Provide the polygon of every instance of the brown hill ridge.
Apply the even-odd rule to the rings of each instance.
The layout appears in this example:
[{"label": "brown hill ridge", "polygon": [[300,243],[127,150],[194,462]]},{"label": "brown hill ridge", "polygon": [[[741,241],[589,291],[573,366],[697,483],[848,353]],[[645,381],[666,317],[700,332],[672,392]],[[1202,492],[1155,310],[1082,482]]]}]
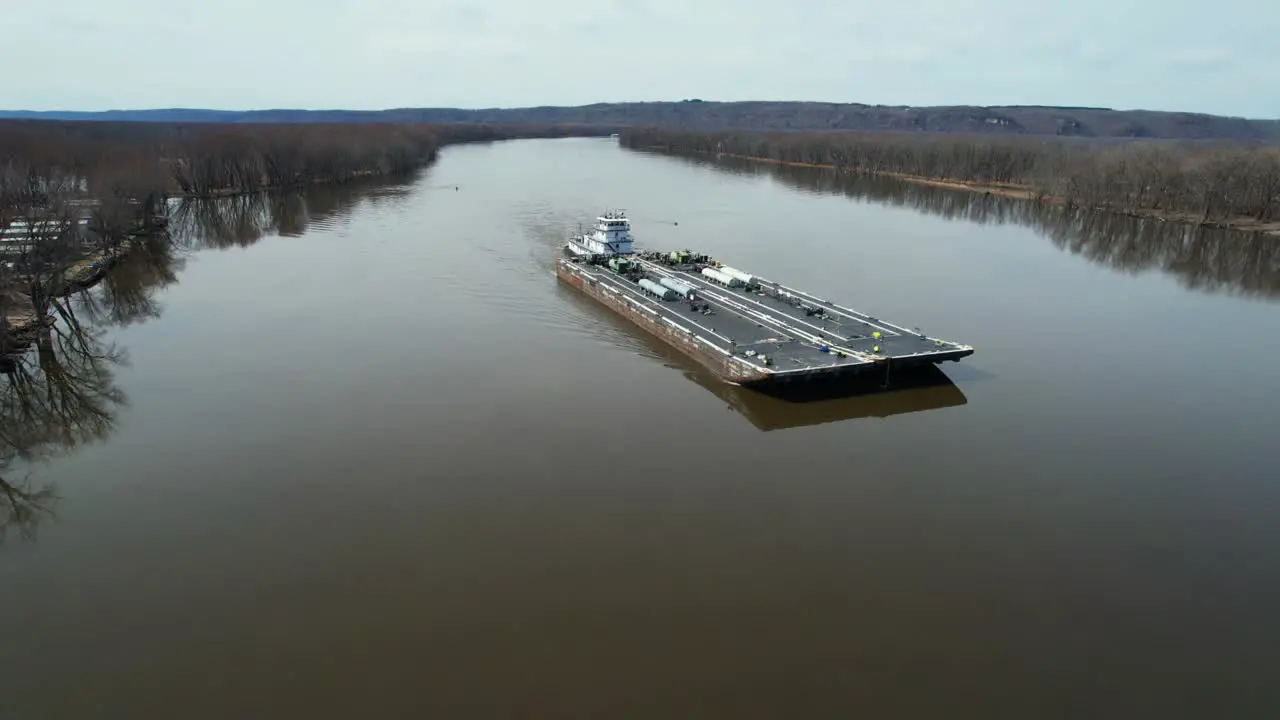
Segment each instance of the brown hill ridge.
[{"label": "brown hill ridge", "polygon": [[580,106],[471,109],[441,108],[403,108],[373,111],[276,109],[243,111],[189,109],[119,110],[96,112],[49,111],[0,111],[0,117],[72,120],[277,123],[350,122],[536,124],[583,124],[620,126],[656,126],[695,129],[918,131],[1110,138],[1146,138],[1280,142],[1280,120],[1242,118],[1195,113],[1079,107],[1023,106],[941,106],[925,107],[782,101],[713,102],[695,99],[671,102],[598,103]]}]

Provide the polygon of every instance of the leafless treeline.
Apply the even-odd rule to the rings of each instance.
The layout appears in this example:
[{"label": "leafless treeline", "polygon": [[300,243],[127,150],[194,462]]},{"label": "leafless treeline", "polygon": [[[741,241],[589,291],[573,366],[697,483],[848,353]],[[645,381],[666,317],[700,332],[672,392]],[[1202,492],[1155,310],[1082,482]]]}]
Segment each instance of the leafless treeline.
[{"label": "leafless treeline", "polygon": [[1004,196],[910,182],[892,177],[853,173],[839,173],[827,169],[757,162],[730,157],[679,155],[680,160],[734,174],[766,175],[788,185],[810,191],[837,194],[978,224],[1012,224],[1030,228],[1060,248],[1096,264],[1126,273],[1157,271],[1173,277],[1184,287],[1193,290],[1270,300],[1280,299],[1280,243],[1268,235],[1159,220],[1154,218],[1048,203],[1034,203]]},{"label": "leafless treeline", "polygon": [[790,163],[828,165],[846,172],[899,174],[937,181],[951,181],[1024,190],[1029,197],[1077,207],[1102,209],[1140,215],[1156,215],[1201,223],[1245,225],[1280,221],[1280,148],[1257,145],[1155,141],[1104,142],[1075,139],[920,133],[788,132],[699,132],[654,128],[624,129],[620,134],[621,143],[632,148],[655,148],[682,153],[739,155]]},{"label": "leafless treeline", "polygon": [[359,176],[395,174],[430,164],[441,146],[457,143],[518,138],[606,134],[611,128],[583,126],[515,126],[394,124],[260,124],[0,121],[0,166],[33,171],[42,178],[56,173],[81,180],[81,191],[100,200],[113,193],[122,193],[137,201],[151,193],[209,195],[324,182],[343,182]]},{"label": "leafless treeline", "polygon": [[171,204],[168,229],[175,244],[192,249],[219,249],[252,245],[266,235],[300,236],[313,227],[322,228],[340,220],[362,206],[392,205],[403,202],[411,193],[410,185],[385,179],[370,179],[338,186],[325,184],[214,198],[182,198]]},{"label": "leafless treeline", "polygon": [[173,179],[182,194],[201,196],[294,186],[318,182],[342,183],[364,176],[403,173],[432,162],[440,145],[437,133],[429,127],[368,125],[352,126],[230,126],[197,127],[187,131],[185,141],[162,158],[172,169]]},{"label": "leafless treeline", "polygon": [[[580,126],[529,126],[353,124],[259,124],[20,121],[0,121],[0,358],[15,344],[10,331],[16,325],[27,327],[48,314],[50,298],[91,277],[96,278],[133,236],[157,234],[167,223],[170,198],[177,195],[202,197],[236,195],[264,190],[350,182],[361,179],[409,172],[433,162],[441,145],[515,138],[606,134],[611,129]],[[102,264],[97,269],[89,264],[92,258]]]}]

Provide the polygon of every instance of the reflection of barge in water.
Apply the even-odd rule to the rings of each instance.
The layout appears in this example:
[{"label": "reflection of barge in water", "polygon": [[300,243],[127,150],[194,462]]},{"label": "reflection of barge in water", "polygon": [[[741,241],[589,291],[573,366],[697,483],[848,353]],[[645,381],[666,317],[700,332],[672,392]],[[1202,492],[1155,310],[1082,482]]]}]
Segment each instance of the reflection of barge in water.
[{"label": "reflection of barge in water", "polygon": [[938,366],[928,365],[893,373],[887,386],[882,385],[882,378],[870,376],[811,384],[766,386],[761,388],[746,388],[723,382],[673,348],[646,333],[636,333],[629,323],[596,303],[566,288],[565,297],[624,332],[627,339],[620,344],[681,370],[688,379],[723,400],[728,408],[741,415],[760,431],[769,431],[810,426],[863,418],[879,418],[965,405],[968,399]]},{"label": "reflection of barge in water", "polygon": [[706,256],[688,252],[657,253],[633,250],[629,221],[622,212],[608,212],[598,217],[592,233],[575,236],[564,245],[565,257],[556,260],[556,276],[562,281],[575,287],[704,366],[722,380],[737,385],[761,387],[799,381],[810,382],[872,374],[884,377],[888,372],[958,360],[973,353],[973,348],[924,335],[800,291],[726,266]]},{"label": "reflection of barge in water", "polygon": [[799,392],[769,393],[738,387],[718,381],[702,372],[694,371],[686,374],[689,378],[725,401],[729,408],[742,415],[760,431],[770,431],[867,418],[885,418],[897,415],[965,405],[968,399],[940,368],[932,364],[895,373],[888,387],[879,386],[879,381],[866,378],[837,382],[825,388],[823,383]]}]

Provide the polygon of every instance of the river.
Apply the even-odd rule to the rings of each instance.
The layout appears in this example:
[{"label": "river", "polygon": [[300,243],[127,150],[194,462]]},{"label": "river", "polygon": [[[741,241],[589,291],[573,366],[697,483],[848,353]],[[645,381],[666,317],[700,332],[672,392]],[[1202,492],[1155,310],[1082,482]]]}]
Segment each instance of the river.
[{"label": "river", "polygon": [[[53,345],[31,352],[3,386],[0,519],[0,717],[29,718],[408,717],[845,717],[1120,718],[1263,717],[1280,710],[1280,536],[1274,528],[1280,497],[1280,243],[1125,218],[1069,216],[994,197],[746,163],[684,159],[623,149],[605,138],[458,145],[413,181],[186,207],[173,222],[182,247],[138,254],[92,294],[75,299]],[[614,205],[628,209],[641,245],[704,249],[731,264],[976,349],[938,385],[864,397],[791,404],[718,384],[555,279],[551,267],[563,237]]]}]

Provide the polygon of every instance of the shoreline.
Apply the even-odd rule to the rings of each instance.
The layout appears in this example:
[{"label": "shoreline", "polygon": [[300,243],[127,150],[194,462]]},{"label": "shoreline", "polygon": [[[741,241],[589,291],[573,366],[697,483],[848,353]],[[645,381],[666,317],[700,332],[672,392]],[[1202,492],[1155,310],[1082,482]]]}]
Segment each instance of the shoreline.
[{"label": "shoreline", "polygon": [[233,187],[213,189],[203,193],[186,192],[179,188],[165,190],[166,199],[216,199],[248,195],[265,192],[296,191],[318,186],[331,185],[344,185],[349,183],[385,180],[412,176],[435,165],[439,159],[439,153],[450,147],[466,145],[505,142],[526,139],[561,139],[569,137],[606,137],[594,134],[574,135],[551,135],[449,139],[440,142],[431,156],[421,160],[411,167],[394,170],[385,170],[368,168],[351,171],[349,177],[333,178],[312,178],[284,184],[265,184],[248,188],[237,188]]},{"label": "shoreline", "polygon": [[[926,186],[985,194],[1045,204],[1066,205],[1060,197],[1040,194],[1029,186],[1012,184],[983,183],[952,179],[939,179],[887,171],[864,171],[827,164],[786,161],[763,157],[720,152],[700,152],[688,153],[676,151],[660,146],[646,146],[650,149],[682,155],[713,157],[726,157],[769,164],[820,169],[843,173],[884,177]],[[1192,226],[1255,233],[1276,237],[1280,237],[1280,222],[1262,222],[1249,218],[1238,218],[1226,221],[1211,220],[1204,221],[1185,213],[1165,212],[1156,210],[1140,211],[1124,210],[1095,205],[1091,210],[1167,222],[1176,222]]]},{"label": "shoreline", "polygon": [[[74,293],[94,287],[100,283],[112,269],[133,251],[135,240],[125,240],[114,253],[91,256],[77,261],[68,268],[60,286],[50,293],[51,298],[64,298]],[[42,328],[51,327],[55,322],[53,315],[47,315],[42,318],[30,307],[30,298],[20,290],[10,290],[11,294],[26,299],[28,304],[9,310],[7,317],[7,352],[0,353],[0,371],[31,347]]]},{"label": "shoreline", "polygon": [[[216,123],[177,128],[180,140],[166,152],[163,144],[152,149],[118,134],[119,127],[94,123],[1,123],[14,135],[4,139],[37,147],[50,142],[63,153],[38,158],[45,172],[81,152],[122,152],[115,161],[136,161],[138,167],[124,166],[134,184],[129,198],[115,197],[139,208],[129,238],[114,249],[91,252],[66,266],[43,290],[50,298],[62,298],[100,283],[112,268],[135,249],[138,239],[155,232],[167,233],[169,201],[239,198],[274,192],[304,192],[311,188],[415,178],[438,162],[441,151],[452,146],[537,138],[602,137],[617,130],[611,126],[518,126],[415,124],[411,127],[352,124],[332,126],[293,125],[283,130],[277,127],[230,126]],[[6,277],[0,291],[6,295],[0,351],[0,367],[26,351],[42,329],[51,326],[54,320],[33,310],[28,284],[32,278]],[[68,204],[89,206],[102,204],[104,199],[80,188],[62,191]],[[133,125],[148,130],[141,135],[161,140],[173,132],[174,125]],[[283,151],[287,169],[272,165],[272,153]],[[154,161],[160,164],[153,170],[146,166]]]},{"label": "shoreline", "polygon": [[201,193],[183,191],[180,188],[166,191],[164,196],[168,199],[217,199],[262,193],[305,190],[312,187],[330,185],[343,185],[357,182],[374,181],[404,175],[410,175],[430,165],[430,163],[402,172],[385,172],[374,170],[354,171],[350,178],[317,178],[286,184],[266,184],[249,188],[220,188]]}]

